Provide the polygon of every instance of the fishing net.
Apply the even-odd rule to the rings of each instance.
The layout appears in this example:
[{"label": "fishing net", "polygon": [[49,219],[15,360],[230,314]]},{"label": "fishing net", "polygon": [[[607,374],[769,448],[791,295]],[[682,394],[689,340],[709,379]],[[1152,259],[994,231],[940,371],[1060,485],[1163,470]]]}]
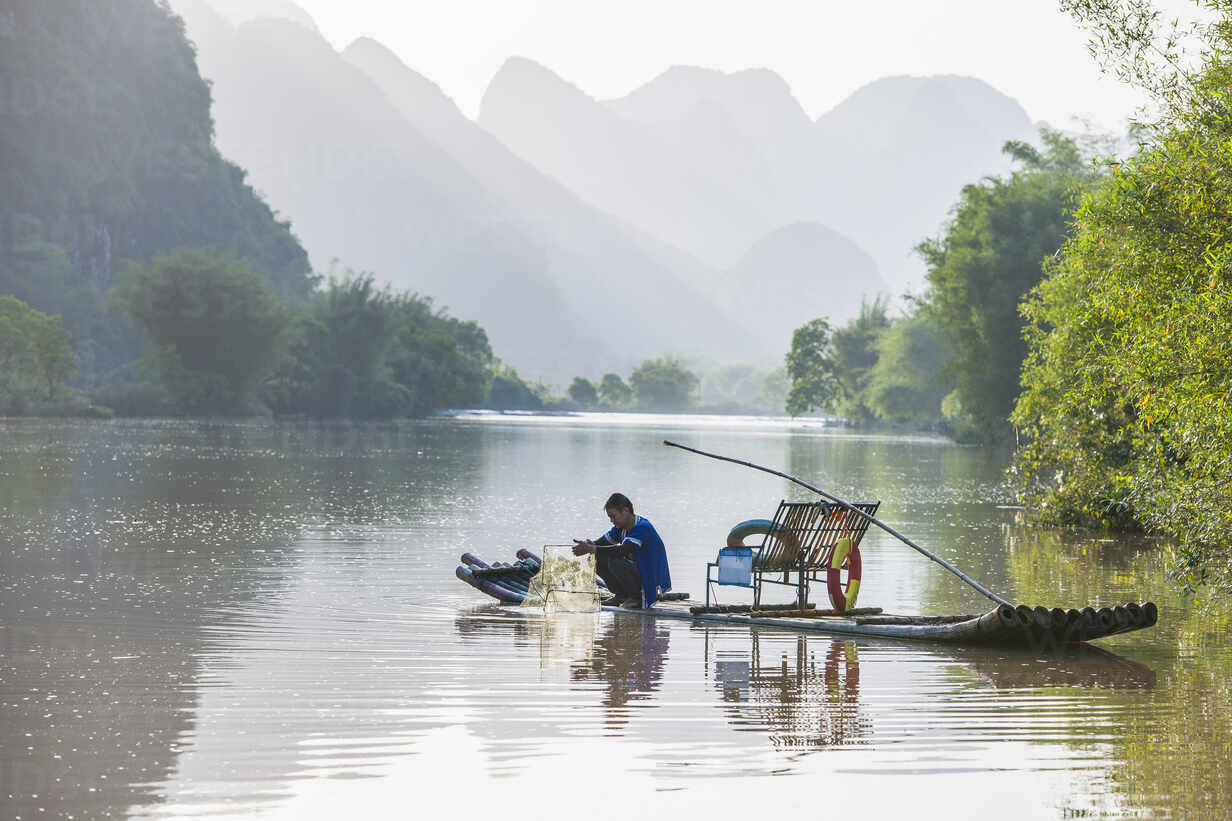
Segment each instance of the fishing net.
[{"label": "fishing net", "polygon": [[595,557],[593,553],[577,556],[573,556],[571,546],[551,545],[543,547],[541,570],[531,578],[523,606],[541,608],[547,613],[566,612],[599,612],[601,595],[596,584],[595,573]]}]

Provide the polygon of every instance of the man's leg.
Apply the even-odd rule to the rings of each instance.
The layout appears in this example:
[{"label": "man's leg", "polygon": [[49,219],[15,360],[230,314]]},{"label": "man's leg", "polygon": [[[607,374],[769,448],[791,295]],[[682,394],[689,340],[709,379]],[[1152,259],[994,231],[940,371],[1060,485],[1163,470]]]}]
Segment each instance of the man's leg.
[{"label": "man's leg", "polygon": [[642,597],[642,585],[640,572],[634,560],[627,558],[616,558],[608,556],[602,549],[596,552],[596,573],[612,593],[614,598],[625,600],[634,599],[640,604]]}]

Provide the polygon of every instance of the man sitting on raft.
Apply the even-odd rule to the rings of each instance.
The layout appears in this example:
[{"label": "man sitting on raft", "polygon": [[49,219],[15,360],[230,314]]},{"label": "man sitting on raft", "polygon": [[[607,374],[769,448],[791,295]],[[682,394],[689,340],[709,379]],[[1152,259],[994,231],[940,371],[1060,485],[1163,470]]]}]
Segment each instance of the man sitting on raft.
[{"label": "man sitting on raft", "polygon": [[632,502],[622,493],[613,493],[603,507],[613,527],[596,540],[574,540],[573,553],[578,556],[593,552],[596,559],[596,572],[613,595],[601,603],[606,606],[619,606],[626,609],[640,609],[653,606],[661,594],[670,590],[671,582],[664,543],[649,520],[635,515]]}]

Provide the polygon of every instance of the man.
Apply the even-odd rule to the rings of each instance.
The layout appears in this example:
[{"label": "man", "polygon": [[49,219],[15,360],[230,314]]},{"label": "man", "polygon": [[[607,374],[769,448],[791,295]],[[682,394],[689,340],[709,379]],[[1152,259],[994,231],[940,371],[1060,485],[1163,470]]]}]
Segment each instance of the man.
[{"label": "man", "polygon": [[622,493],[612,493],[604,508],[613,527],[597,540],[574,540],[573,553],[578,556],[594,552],[596,557],[596,572],[613,595],[603,601],[604,605],[633,609],[653,606],[661,594],[671,589],[669,570],[664,543],[649,520],[636,515],[631,501]]}]

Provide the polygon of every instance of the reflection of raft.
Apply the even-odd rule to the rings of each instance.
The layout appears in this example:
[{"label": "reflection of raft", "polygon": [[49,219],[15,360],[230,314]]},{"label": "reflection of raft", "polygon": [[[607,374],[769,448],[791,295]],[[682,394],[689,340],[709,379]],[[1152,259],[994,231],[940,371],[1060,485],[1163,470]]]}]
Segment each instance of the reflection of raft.
[{"label": "reflection of raft", "polygon": [[[1151,627],[1157,622],[1158,615],[1155,603],[1131,604],[1116,607],[1069,609],[1002,605],[982,615],[942,616],[923,617],[884,614],[874,607],[839,614],[832,610],[786,609],[792,606],[765,606],[754,611],[750,606],[705,607],[681,594],[668,593],[652,608],[635,612],[651,616],[739,624],[754,624],[828,633],[976,645],[1015,646],[1037,648],[1083,642]],[[468,552],[455,572],[459,579],[505,604],[519,604],[524,600],[531,578],[539,571],[540,559],[528,550],[518,550],[516,562],[489,565]]]}]

